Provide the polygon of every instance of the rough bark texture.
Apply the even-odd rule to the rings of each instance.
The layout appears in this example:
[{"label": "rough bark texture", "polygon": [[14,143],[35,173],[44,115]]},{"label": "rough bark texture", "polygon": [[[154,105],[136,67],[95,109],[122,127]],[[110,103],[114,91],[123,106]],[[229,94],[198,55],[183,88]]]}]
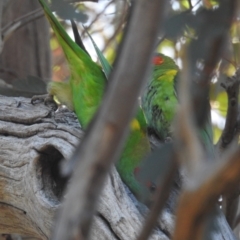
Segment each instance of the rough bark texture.
[{"label": "rough bark texture", "polygon": [[[0,78],[9,83],[16,79],[26,79],[28,75],[37,76],[45,80],[51,78],[51,59],[49,43],[49,27],[47,21],[44,16],[39,19],[33,21],[27,24],[12,34],[12,35],[4,44],[3,50],[0,56]],[[41,7],[37,1],[29,0],[9,0],[4,6],[2,21],[3,27],[20,17],[21,17]]]},{"label": "rough bark texture", "polygon": [[[0,233],[15,233],[24,236],[29,236],[33,239],[49,239],[54,220],[54,215],[59,205],[63,189],[66,184],[67,180],[60,176],[58,167],[61,160],[70,158],[73,152],[75,147],[83,135],[76,118],[74,114],[65,109],[61,109],[56,112],[54,112],[43,104],[32,105],[30,99],[26,98],[12,98],[0,96],[0,209]],[[146,208],[135,199],[121,181],[114,167],[106,180],[105,187],[100,200],[94,220],[93,228],[91,234],[91,239],[95,240],[106,240],[110,239],[123,240],[136,239],[143,222],[144,216],[147,212]],[[175,184],[175,189],[173,190],[166,208],[158,222],[158,228],[155,229],[151,239],[168,240],[172,234],[174,227],[174,217],[172,209],[176,202],[179,185]],[[214,235],[213,239],[235,239],[222,214],[215,222],[220,226],[220,231]]]}]

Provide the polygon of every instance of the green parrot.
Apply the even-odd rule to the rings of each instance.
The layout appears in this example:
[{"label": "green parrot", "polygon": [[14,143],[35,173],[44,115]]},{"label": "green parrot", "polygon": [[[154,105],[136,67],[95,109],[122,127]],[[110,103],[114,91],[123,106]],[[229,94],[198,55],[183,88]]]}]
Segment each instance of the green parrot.
[{"label": "green parrot", "polygon": [[[83,49],[71,39],[62,26],[53,14],[44,0],[39,0],[39,1],[52,28],[62,48],[68,63],[71,75],[69,80],[65,82],[50,82],[48,86],[48,93],[51,95],[56,96],[59,101],[71,110],[75,111],[81,127],[85,130],[93,117],[100,104],[108,82],[102,69],[97,63],[95,63],[87,53],[85,49]],[[147,134],[147,127],[145,118],[141,108],[139,108],[136,117],[131,121],[130,128],[130,133],[125,145],[122,155],[116,165],[118,171],[123,181],[135,195],[139,195],[141,188],[134,174],[134,170],[139,163],[151,150]]]},{"label": "green parrot", "polygon": [[[140,194],[147,189],[151,194],[156,187],[154,179],[149,177],[148,181],[142,183],[138,180],[137,175],[142,166],[142,161],[151,151],[150,145],[147,133],[148,128],[152,129],[156,134],[160,140],[164,141],[166,138],[171,137],[172,131],[171,127],[178,101],[175,89],[175,84],[179,70],[176,64],[171,58],[161,54],[156,54],[153,59],[153,72],[150,78],[145,91],[142,97],[142,109],[140,106],[135,117],[131,122],[130,127],[130,132],[121,156],[119,160],[115,165],[123,181],[137,197],[142,195]],[[49,94],[56,96],[59,101],[75,112],[82,128],[85,130],[92,119],[100,104],[104,94],[108,82],[106,76],[109,73],[104,73],[102,67],[93,61],[82,44],[75,43],[69,36],[53,14],[44,0],[39,0],[57,38],[64,52],[70,69],[71,75],[69,80],[65,82],[50,82],[48,88]],[[211,125],[208,125],[207,131],[203,130],[203,135],[212,144],[212,140]]]},{"label": "green parrot", "polygon": [[[143,110],[147,123],[149,129],[162,141],[166,141],[167,138],[171,137],[173,132],[172,125],[178,103],[176,87],[178,78],[179,69],[174,60],[169,57],[159,53],[154,55],[153,62],[153,72],[150,81],[149,81],[142,97],[142,106]],[[214,157],[213,132],[212,133],[210,110],[207,118],[203,127],[198,130],[198,136],[201,142],[207,153],[210,157]]]},{"label": "green parrot", "polygon": [[171,126],[175,113],[178,102],[175,89],[175,84],[179,69],[178,67],[172,59],[162,54],[156,54],[153,59],[153,72],[150,81],[149,81],[142,97],[142,107],[146,118],[147,124],[150,130],[154,132],[160,140],[164,141],[166,138],[171,136],[172,130]]}]

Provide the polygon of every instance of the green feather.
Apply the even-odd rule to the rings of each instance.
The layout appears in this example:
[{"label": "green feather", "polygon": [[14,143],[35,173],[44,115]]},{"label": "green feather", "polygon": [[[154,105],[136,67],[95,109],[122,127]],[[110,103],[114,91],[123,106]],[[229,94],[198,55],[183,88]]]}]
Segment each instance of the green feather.
[{"label": "green feather", "polygon": [[[65,103],[68,107],[73,105],[73,109],[76,113],[79,121],[84,130],[85,130],[101,102],[102,98],[106,85],[106,79],[104,74],[100,66],[94,62],[92,60],[85,51],[80,48],[68,35],[56,18],[49,9],[47,5],[43,0],[39,0],[59,42],[63,50],[67,60],[70,69],[71,75],[69,81],[64,84],[55,82],[50,84],[48,88],[50,94],[54,95],[58,98],[60,102]],[[66,94],[65,88],[68,89],[68,94]],[[72,94],[72,98],[66,98],[71,96]]]},{"label": "green feather", "polygon": [[[69,81],[61,83],[57,82],[51,82],[48,87],[49,93],[56,96],[60,102],[66,104],[70,109],[74,110],[83,129],[86,129],[93,116],[100,104],[107,84],[107,81],[101,67],[91,60],[87,53],[78,46],[68,35],[43,0],[39,0],[59,42],[64,52],[70,69],[71,75]],[[136,118],[133,119],[130,125],[130,133],[125,145],[122,155],[116,166],[122,179],[136,195],[140,191],[139,183],[138,183],[134,176],[134,170],[139,164],[144,156],[150,152],[150,146],[147,135],[147,125],[141,108],[139,108]],[[106,75],[107,76],[110,74],[111,67],[94,42],[91,37],[92,41]]]},{"label": "green feather", "polygon": [[[120,159],[116,165],[118,171],[122,179],[128,186],[134,194],[138,195],[142,189],[141,185],[135,177],[135,171],[140,165],[142,160],[150,151],[150,145],[147,136],[147,127],[153,128],[161,139],[165,139],[167,136],[171,136],[172,131],[171,126],[175,111],[178,103],[175,90],[175,84],[178,68],[172,59],[160,54],[164,60],[162,64],[154,67],[153,75],[148,84],[145,92],[142,98],[142,104],[143,110],[139,108],[136,116],[132,121],[130,125],[130,133],[125,145],[124,150]],[[50,94],[54,95],[63,103],[76,112],[79,121],[83,129],[86,129],[89,123],[92,119],[100,104],[107,84],[107,81],[101,67],[97,64],[74,42],[70,38],[43,0],[39,0],[62,48],[68,62],[71,74],[70,79],[66,82],[61,83],[51,82],[48,88]],[[108,77],[111,68],[107,61],[93,42],[98,55],[105,73]],[[211,131],[206,127],[200,134],[202,138],[206,137],[209,144],[211,143]]]},{"label": "green feather", "polygon": [[[153,129],[153,130],[162,141],[163,141],[168,137],[172,135],[172,124],[177,106],[178,102],[176,91],[176,82],[178,78],[179,68],[171,58],[166,56],[162,54],[159,54],[155,57],[160,57],[161,61],[153,66],[153,72],[151,78],[148,83],[142,98],[142,106],[146,119],[149,128]],[[199,137],[202,143],[208,154],[214,156],[213,136],[211,124],[211,117],[209,112],[208,118],[205,124],[198,132]]]},{"label": "green feather", "polygon": [[[175,113],[178,102],[175,87],[175,83],[179,69],[172,59],[162,54],[158,55],[164,60],[161,64],[154,66],[152,76],[147,86],[142,98],[142,108],[138,109],[136,116],[132,121],[130,125],[130,133],[125,145],[123,152],[120,159],[116,165],[118,171],[122,179],[134,194],[138,195],[142,189],[139,182],[135,179],[135,171],[145,156],[149,154],[150,150],[150,146],[147,135],[147,128],[150,127],[156,132],[160,139],[164,139],[172,134],[172,130],[171,126]],[[51,82],[48,87],[49,93],[56,96],[60,102],[66,104],[70,109],[74,110],[83,129],[86,129],[89,123],[92,119],[100,104],[108,82],[106,78],[110,74],[111,67],[92,39],[93,44],[101,63],[102,68],[92,60],[87,53],[70,38],[43,0],[39,0],[59,42],[62,47],[70,68],[71,75],[69,80],[65,82]],[[203,141],[211,145],[212,138],[211,132],[208,124],[199,135]]]},{"label": "green feather", "polygon": [[97,54],[99,59],[104,72],[107,79],[108,79],[112,69],[111,65],[109,63],[100,50],[91,36],[88,32],[86,28],[85,29],[85,30],[89,37],[92,43]]},{"label": "green feather", "polygon": [[143,95],[142,100],[142,106],[147,122],[148,126],[153,129],[161,140],[163,140],[170,136],[172,131],[171,126],[175,113],[176,108],[178,101],[176,97],[175,87],[175,80],[178,72],[178,68],[172,59],[162,54],[158,55],[164,61],[159,65],[154,66],[152,76]]}]

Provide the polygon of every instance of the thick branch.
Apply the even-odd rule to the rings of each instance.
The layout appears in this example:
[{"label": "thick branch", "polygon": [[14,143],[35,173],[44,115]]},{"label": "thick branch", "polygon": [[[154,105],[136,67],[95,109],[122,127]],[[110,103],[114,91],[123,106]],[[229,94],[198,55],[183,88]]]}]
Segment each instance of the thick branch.
[{"label": "thick branch", "polygon": [[[158,33],[159,27],[156,23],[161,23],[164,9],[164,0],[159,0],[155,1],[137,0],[133,9],[133,11],[124,40],[124,44],[121,50],[114,70],[111,76],[111,81],[99,112],[93,122],[83,143],[73,158],[74,161],[78,161],[69,190],[67,193],[68,197],[59,213],[57,225],[52,238],[58,240],[64,239],[64,240],[76,238],[84,239],[87,238],[92,218],[98,198],[99,193],[103,185],[105,177],[111,165],[120,155],[120,151],[123,146],[127,131],[126,127],[129,123],[133,115],[137,105],[137,99],[140,94],[141,89],[147,78],[147,71]],[[143,16],[145,16],[145,21],[139,24]],[[74,199],[79,199],[78,203],[74,204]],[[84,178],[79,183],[79,177]],[[75,224],[71,224],[74,220]]]},{"label": "thick branch", "polygon": [[[199,182],[195,182],[192,184],[192,188],[185,191],[181,198],[177,214],[178,215],[177,228],[173,239],[185,239],[193,239],[196,235],[196,231],[199,227],[199,221],[204,219],[211,208],[213,208],[216,204],[217,200],[222,193],[227,192],[236,187],[240,180],[240,150],[237,149],[226,157],[222,158],[220,162],[216,162],[210,167],[208,167],[208,170],[204,169],[198,173],[201,178]],[[189,215],[186,219],[186,212]]]},{"label": "thick branch", "polygon": [[[77,120],[74,114],[65,109],[61,109],[55,112],[40,103],[35,105],[31,105],[31,99],[23,98],[12,98],[0,96],[0,200],[0,233],[18,233],[24,236],[40,239],[49,239],[53,223],[56,210],[59,206],[62,192],[66,183],[66,179],[62,178],[58,169],[59,162],[63,159],[69,159],[79,140],[84,135],[81,131]],[[91,234],[91,240],[123,240],[136,239],[143,222],[143,215],[139,212],[145,212],[129,191],[122,183],[114,167],[105,182],[104,188],[99,201],[96,214],[94,218]],[[173,213],[179,191],[180,191],[178,182],[176,182],[174,188],[158,222],[158,228],[155,228],[151,239],[168,240],[172,234],[174,226],[174,217]],[[220,230],[219,235],[213,240],[234,239],[228,237],[231,233],[223,215],[217,219],[220,223]],[[78,199],[73,200],[78,202]]]},{"label": "thick branch", "polygon": [[[0,220],[0,233],[17,233],[24,236],[41,239],[49,239],[50,234],[53,223],[55,211],[59,207],[61,195],[67,180],[62,178],[58,169],[59,164],[62,159],[69,159],[79,140],[83,135],[76,118],[74,114],[64,109],[54,112],[42,104],[31,105],[31,99],[23,98],[12,98],[0,96],[0,182],[0,205],[1,209]],[[94,218],[93,227],[91,235],[91,239],[96,240],[123,240],[134,239],[138,236],[136,229],[140,229],[143,221],[143,217],[137,208],[138,203],[130,198],[115,169],[112,169],[111,173],[107,178],[105,182],[105,187],[98,204],[97,212]],[[165,240],[169,240],[159,229],[154,232],[153,237]],[[162,224],[163,228],[172,229],[173,221],[170,225]],[[169,213],[168,216],[162,218],[165,223],[164,218],[169,218]]]}]

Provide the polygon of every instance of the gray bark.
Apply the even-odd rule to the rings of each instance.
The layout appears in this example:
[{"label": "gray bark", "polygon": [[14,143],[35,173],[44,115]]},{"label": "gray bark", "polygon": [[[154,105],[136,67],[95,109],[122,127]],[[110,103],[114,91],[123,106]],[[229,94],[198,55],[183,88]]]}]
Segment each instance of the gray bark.
[{"label": "gray bark", "polygon": [[[58,167],[61,160],[66,161],[70,158],[76,146],[83,135],[77,120],[74,114],[63,108],[55,112],[41,103],[34,105],[31,104],[31,99],[25,98],[14,98],[0,96],[0,209],[0,233],[13,233],[30,237],[33,239],[49,239],[54,222],[54,215],[60,204],[62,193],[67,180],[60,176]],[[94,219],[93,227],[91,233],[91,239],[95,240],[106,240],[110,239],[123,240],[136,239],[142,226],[147,209],[134,198],[127,188],[122,182],[114,167],[108,176],[98,205],[98,209]],[[151,239],[167,240],[172,234],[174,227],[174,222],[175,218],[171,206],[175,206],[171,202],[176,200],[176,193],[179,192],[175,189],[171,195],[168,206],[164,211],[158,222],[158,227],[154,229]],[[223,216],[221,214],[217,220],[220,227],[220,232],[212,239],[235,239]]]},{"label": "gray bark", "polygon": [[[49,41],[49,27],[47,21],[43,15],[40,19],[37,19],[30,22],[14,32],[11,36],[4,44],[2,53],[0,55],[0,78],[9,83],[17,79],[26,79],[29,75],[38,77],[47,80],[51,77],[51,55]],[[3,27],[15,20],[41,7],[37,1],[27,0],[9,0],[4,6],[2,20],[2,27]]]}]

